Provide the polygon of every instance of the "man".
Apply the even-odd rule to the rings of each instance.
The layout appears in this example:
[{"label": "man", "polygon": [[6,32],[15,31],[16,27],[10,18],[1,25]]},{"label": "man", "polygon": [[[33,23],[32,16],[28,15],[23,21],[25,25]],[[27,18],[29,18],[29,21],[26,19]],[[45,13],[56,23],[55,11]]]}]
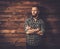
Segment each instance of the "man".
[{"label": "man", "polygon": [[30,18],[28,18],[25,22],[25,26],[26,38],[27,49],[37,49],[41,48],[42,37],[44,33],[45,29],[44,28],[44,24],[43,20],[38,17],[40,17],[39,14],[40,13],[39,8],[38,6],[33,6],[32,9],[32,16],[31,14]]}]

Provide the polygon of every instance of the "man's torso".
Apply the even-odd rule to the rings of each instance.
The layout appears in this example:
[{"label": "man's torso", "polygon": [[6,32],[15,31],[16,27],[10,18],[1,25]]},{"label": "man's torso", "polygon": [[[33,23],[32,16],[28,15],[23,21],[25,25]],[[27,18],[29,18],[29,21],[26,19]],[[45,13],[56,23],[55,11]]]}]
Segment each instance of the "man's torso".
[{"label": "man's torso", "polygon": [[[41,36],[37,34],[33,33],[35,34],[27,34],[26,36],[27,44],[34,46],[36,46],[40,44],[41,40]],[[28,25],[32,28],[37,29],[35,28],[40,28],[41,24],[41,19],[37,19],[37,21],[33,21],[35,20],[33,18],[29,18],[28,21]]]}]

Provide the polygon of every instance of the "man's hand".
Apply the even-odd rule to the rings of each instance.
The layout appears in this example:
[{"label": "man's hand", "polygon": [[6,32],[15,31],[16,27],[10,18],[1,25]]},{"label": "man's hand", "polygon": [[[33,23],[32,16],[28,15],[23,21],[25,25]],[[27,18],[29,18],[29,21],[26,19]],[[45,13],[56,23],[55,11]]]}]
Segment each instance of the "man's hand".
[{"label": "man's hand", "polygon": [[31,29],[31,27],[27,25],[26,28],[26,30]]},{"label": "man's hand", "polygon": [[36,31],[37,31],[36,34],[43,35],[43,32],[39,29],[41,28],[37,28]]},{"label": "man's hand", "polygon": [[42,35],[43,35],[43,32],[42,31],[38,31],[37,34]]}]

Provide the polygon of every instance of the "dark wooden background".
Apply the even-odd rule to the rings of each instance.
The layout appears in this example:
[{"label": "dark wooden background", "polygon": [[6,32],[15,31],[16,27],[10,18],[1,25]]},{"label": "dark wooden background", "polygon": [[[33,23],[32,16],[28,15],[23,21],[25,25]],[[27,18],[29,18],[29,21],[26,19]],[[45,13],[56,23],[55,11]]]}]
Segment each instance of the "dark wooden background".
[{"label": "dark wooden background", "polygon": [[46,46],[47,46],[48,49],[52,49],[59,48],[60,46],[60,1],[58,0],[0,0],[0,49],[10,49],[8,48],[12,49],[16,49],[14,48],[19,49],[26,49],[26,35],[24,31],[24,23],[27,18],[30,14],[31,13],[31,9],[32,5],[37,5],[41,6],[41,13],[42,19],[44,19],[46,26],[45,39],[44,37],[45,41],[44,41]]}]

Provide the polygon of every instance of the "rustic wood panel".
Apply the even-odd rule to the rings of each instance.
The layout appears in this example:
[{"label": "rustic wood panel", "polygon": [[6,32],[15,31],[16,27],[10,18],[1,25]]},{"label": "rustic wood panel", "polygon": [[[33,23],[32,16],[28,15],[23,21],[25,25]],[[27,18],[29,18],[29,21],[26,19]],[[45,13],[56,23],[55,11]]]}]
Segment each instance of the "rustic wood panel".
[{"label": "rustic wood panel", "polygon": [[0,3],[0,8],[1,6],[0,11],[0,40],[1,38],[0,42],[0,46],[5,46],[6,43],[6,46],[9,45],[7,46],[12,45],[19,46],[23,46],[22,49],[25,49],[24,45],[25,47],[26,45],[26,35],[24,31],[24,24],[26,17],[27,19],[27,15],[28,13],[28,16],[31,11],[32,4],[33,5],[40,4],[36,2],[27,2],[29,1],[25,2],[22,1],[22,5],[21,2],[16,3],[16,2],[11,3],[11,2],[0,1],[1,2],[3,3]]}]

